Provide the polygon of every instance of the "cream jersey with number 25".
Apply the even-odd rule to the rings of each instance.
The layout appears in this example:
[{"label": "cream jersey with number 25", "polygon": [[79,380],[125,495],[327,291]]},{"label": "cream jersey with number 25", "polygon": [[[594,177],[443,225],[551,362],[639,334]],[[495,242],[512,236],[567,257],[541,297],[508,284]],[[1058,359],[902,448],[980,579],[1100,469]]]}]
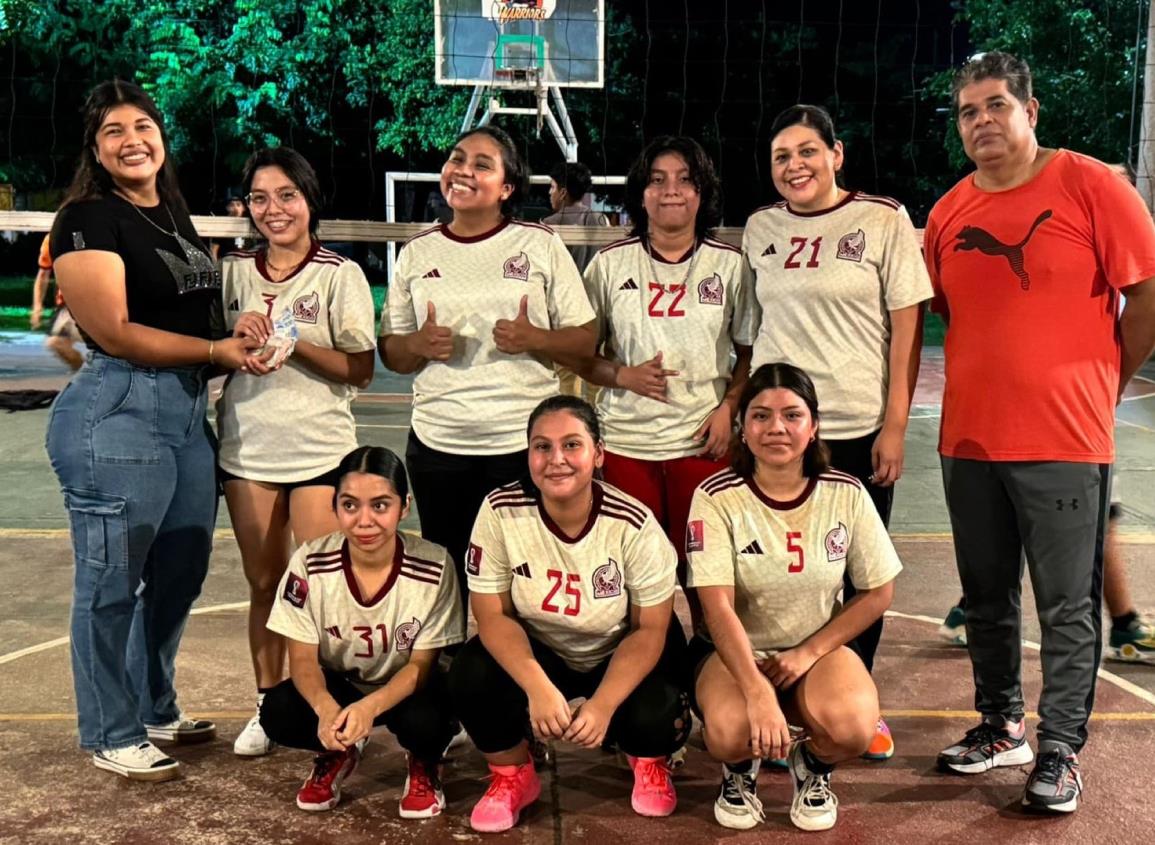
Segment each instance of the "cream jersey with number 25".
[{"label": "cream jersey with number 25", "polygon": [[631,604],[644,607],[660,604],[674,595],[676,555],[664,533],[646,506],[610,485],[594,481],[593,504],[587,524],[575,539],[566,536],[536,499],[517,482],[494,490],[483,503],[474,527],[466,563],[470,592],[489,594],[510,593],[517,615],[530,634],[564,659],[574,669],[587,672],[609,657],[630,629]]},{"label": "cream jersey with number 25", "polygon": [[847,570],[856,589],[875,589],[894,579],[903,568],[884,526],[861,482],[851,476],[830,469],[811,481],[796,501],[780,502],[767,498],[752,480],[743,479],[729,469],[708,477],[695,492],[691,507],[686,539],[690,587],[733,586],[735,610],[755,652],[762,654],[795,647],[826,625],[841,608],[838,598]]}]

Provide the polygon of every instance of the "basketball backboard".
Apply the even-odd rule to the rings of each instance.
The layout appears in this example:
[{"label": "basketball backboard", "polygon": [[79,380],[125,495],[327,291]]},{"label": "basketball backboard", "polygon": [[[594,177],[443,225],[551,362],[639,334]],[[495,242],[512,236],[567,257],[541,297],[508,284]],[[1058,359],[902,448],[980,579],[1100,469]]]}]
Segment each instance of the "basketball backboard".
[{"label": "basketball backboard", "polygon": [[534,88],[539,80],[547,86],[596,88],[604,86],[604,0],[435,0],[436,83],[444,85],[481,85],[500,88]]}]

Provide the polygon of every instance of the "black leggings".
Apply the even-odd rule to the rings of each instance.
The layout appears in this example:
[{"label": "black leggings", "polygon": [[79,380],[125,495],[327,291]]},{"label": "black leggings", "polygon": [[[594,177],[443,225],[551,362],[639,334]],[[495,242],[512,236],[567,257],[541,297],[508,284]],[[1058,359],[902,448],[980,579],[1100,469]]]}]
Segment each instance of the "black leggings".
[{"label": "black leggings", "polygon": [[[663,653],[657,665],[621,704],[612,717],[606,735],[606,744],[615,744],[625,753],[639,757],[658,757],[668,755],[686,743],[691,725],[687,691],[682,683],[686,642],[680,625],[674,620],[669,629]],[[466,643],[455,657],[449,676],[450,693],[457,713],[470,737],[482,753],[496,753],[516,747],[528,734],[528,700],[526,694],[485,649],[478,635]],[[588,672],[579,672],[570,667],[552,650],[531,636],[529,640],[535,658],[549,678],[567,699],[591,696],[603,679],[611,658],[607,659]]]},{"label": "black leggings", "polygon": [[527,472],[527,450],[497,455],[469,455],[444,453],[425,444],[410,430],[405,461],[419,513],[422,537],[447,548],[454,562],[463,601],[468,605],[468,582],[464,572],[466,552],[474,523],[485,496],[496,488],[518,479]]},{"label": "black leggings", "polygon": [[[889,528],[889,524],[895,486],[881,487],[868,480],[873,473],[871,450],[878,431],[863,437],[847,440],[824,440],[831,452],[831,467],[852,475],[862,482],[882,520],[885,527]],[[873,670],[874,658],[881,638],[884,618],[880,617],[847,645],[859,655],[869,672]],[[843,603],[849,602],[857,593],[848,573],[844,576]]]},{"label": "black leggings", "polygon": [[[419,760],[438,760],[457,730],[451,711],[445,676],[435,669],[422,688],[374,720],[374,725],[385,727],[395,735],[400,746]],[[320,752],[325,751],[317,736],[318,718],[311,707],[300,694],[291,680],[284,680],[267,694],[260,708],[261,724],[269,738],[283,746]],[[366,696],[342,674],[324,669],[327,690],[342,708]]]}]

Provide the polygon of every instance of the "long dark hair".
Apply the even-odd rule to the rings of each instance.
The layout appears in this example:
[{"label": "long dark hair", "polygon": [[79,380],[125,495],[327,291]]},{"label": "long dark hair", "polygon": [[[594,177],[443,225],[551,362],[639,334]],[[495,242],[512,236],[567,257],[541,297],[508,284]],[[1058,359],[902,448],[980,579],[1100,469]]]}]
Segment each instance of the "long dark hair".
[{"label": "long dark hair", "polygon": [[333,498],[333,506],[335,510],[341,485],[346,475],[354,473],[361,473],[379,476],[391,484],[404,505],[409,492],[409,484],[406,470],[400,458],[393,452],[387,448],[375,446],[362,446],[347,454],[341,461],[336,470],[337,482]]},{"label": "long dark hair", "polygon": [[473,135],[482,134],[491,139],[500,149],[504,173],[504,183],[512,187],[511,195],[500,203],[502,216],[512,216],[518,212],[529,188],[530,169],[520,154],[511,136],[501,128],[487,124],[461,133],[454,141],[454,148],[464,139]]},{"label": "long dark hair", "polygon": [[710,158],[697,141],[686,136],[660,136],[650,143],[632,165],[627,177],[624,205],[634,224],[630,236],[646,238],[648,234],[648,215],[644,207],[643,195],[650,180],[651,171],[657,158],[666,153],[675,153],[683,158],[689,171],[689,178],[699,193],[700,203],[695,222],[695,236],[701,240],[721,219],[720,204],[721,184]]},{"label": "long dark hair", "polygon": [[[527,424],[526,435],[528,441],[532,435],[533,428],[539,419],[544,415],[557,412],[568,412],[582,423],[595,444],[602,443],[602,433],[596,412],[588,402],[576,396],[560,394],[546,398],[539,403],[530,414]],[[527,494],[540,501],[540,492],[527,469],[519,480],[521,485]]]},{"label": "long dark hair", "polygon": [[242,191],[246,198],[251,192],[253,178],[258,170],[265,167],[279,167],[298,189],[305,200],[310,213],[309,232],[315,236],[320,220],[320,210],[322,203],[322,192],[316,172],[305,158],[294,149],[283,146],[258,150],[251,155],[244,165],[242,180]]},{"label": "long dark hair", "polygon": [[83,119],[83,134],[81,155],[71,183],[60,206],[107,195],[115,189],[115,183],[98,159],[95,151],[98,131],[110,110],[122,105],[134,106],[148,116],[158,127],[166,158],[156,175],[157,193],[164,204],[187,212],[187,206],[180,191],[163,119],[153,100],[140,86],[124,80],[114,79],[99,83],[90,93],[82,109]]},{"label": "long dark hair", "polygon": [[[778,362],[765,364],[757,368],[749,378],[740,396],[737,420],[743,425],[749,405],[764,390],[779,388],[790,390],[803,400],[815,422],[819,421],[819,407],[815,387],[809,376],[802,370],[790,364]],[[830,448],[816,435],[803,454],[802,475],[812,479],[830,467]],[[749,478],[753,475],[756,459],[745,441],[740,427],[731,442],[731,467],[735,473],[744,478]]]}]

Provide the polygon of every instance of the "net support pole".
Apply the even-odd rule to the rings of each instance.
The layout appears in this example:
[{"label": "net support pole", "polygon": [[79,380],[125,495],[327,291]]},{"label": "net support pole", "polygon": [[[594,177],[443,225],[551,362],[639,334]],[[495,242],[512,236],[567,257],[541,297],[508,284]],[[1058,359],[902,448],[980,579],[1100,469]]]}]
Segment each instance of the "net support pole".
[{"label": "net support pole", "polygon": [[474,118],[484,93],[485,86],[477,83],[474,87],[461,128],[462,133],[468,131],[472,126]]},{"label": "net support pole", "polygon": [[549,86],[565,138],[563,149],[567,162],[576,162],[578,145],[575,132],[560,88],[560,86]]},{"label": "net support pole", "polygon": [[1150,3],[1149,7],[1146,50],[1143,81],[1142,116],[1136,166],[1136,186],[1149,209],[1155,207],[1155,3]]}]

